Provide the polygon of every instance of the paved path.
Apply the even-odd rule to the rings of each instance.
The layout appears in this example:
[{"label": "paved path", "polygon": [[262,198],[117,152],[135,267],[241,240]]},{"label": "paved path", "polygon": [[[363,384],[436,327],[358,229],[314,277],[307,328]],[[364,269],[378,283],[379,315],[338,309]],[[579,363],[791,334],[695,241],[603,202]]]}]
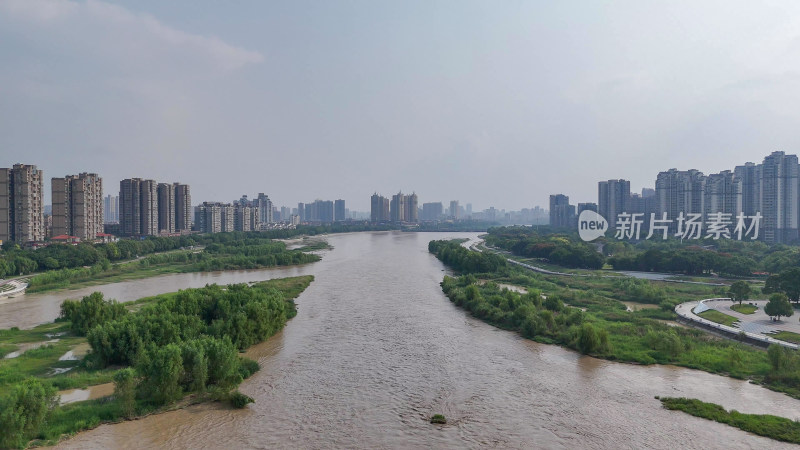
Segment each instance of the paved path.
[{"label": "paved path", "polygon": [[[765,317],[762,310],[763,304],[757,312],[752,315],[741,314],[730,310],[731,300],[726,298],[715,298],[683,303],[676,306],[675,311],[680,317],[737,337],[742,332],[749,338],[770,344],[776,344],[795,349],[800,348],[798,345],[768,337],[764,332],[776,332],[780,330],[797,332],[800,327],[796,322],[788,320],[777,322],[770,322],[768,317],[764,320],[755,315],[760,313]],[[733,327],[716,323],[703,318],[694,313],[695,309],[715,309],[740,319]],[[724,310],[727,305],[728,310]]]},{"label": "paved path", "polygon": [[752,314],[745,314],[732,310],[731,306],[739,303],[734,303],[728,300],[713,300],[704,302],[708,307],[736,318],[741,322],[740,327],[746,331],[760,332],[761,333],[768,332],[787,331],[800,334],[800,322],[797,315],[782,319],[776,322],[771,321],[770,317],[762,311],[768,300],[758,300],[744,302],[755,304],[759,308]]},{"label": "paved path", "polygon": [[28,284],[24,282],[17,279],[11,279],[13,280],[0,281],[0,285],[9,285],[13,286],[12,289],[0,292],[0,298],[14,296],[20,294],[24,292],[28,285]]}]

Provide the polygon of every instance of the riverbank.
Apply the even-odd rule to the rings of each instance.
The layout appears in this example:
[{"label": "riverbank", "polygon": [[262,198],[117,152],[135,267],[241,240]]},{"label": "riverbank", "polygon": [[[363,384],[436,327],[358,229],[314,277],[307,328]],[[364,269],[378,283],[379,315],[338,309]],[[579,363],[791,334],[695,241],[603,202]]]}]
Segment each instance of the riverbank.
[{"label": "riverbank", "polygon": [[[565,283],[563,277],[526,273],[511,265],[492,270],[474,269],[478,267],[494,267],[496,255],[468,251],[456,242],[433,242],[429,250],[447,264],[465,274],[457,278],[445,277],[441,288],[452,302],[468,311],[474,316],[498,327],[518,332],[524,337],[544,343],[561,345],[579,352],[608,360],[640,364],[671,364],[753,381],[800,399],[800,387],[794,379],[791,367],[800,365],[800,357],[791,353],[781,354],[787,364],[779,366],[764,351],[713,336],[699,330],[668,326],[656,320],[659,310],[628,311],[608,289],[616,287],[605,279],[584,277]],[[525,287],[529,293],[524,295],[500,288],[498,283],[508,283]],[[682,291],[696,289],[695,296],[703,297],[711,288],[701,285],[682,285]],[[641,281],[616,285],[647,293],[644,284],[649,282]],[[673,321],[672,302],[665,302],[666,311],[661,310]],[[492,257],[492,265],[479,263],[482,257]]]},{"label": "riverbank", "polygon": [[299,246],[296,242],[291,249],[287,249],[286,243],[263,237],[250,237],[241,233],[221,242],[208,244],[205,248],[197,250],[172,251],[136,259],[127,263],[111,264],[105,260],[93,266],[73,269],[63,269],[42,273],[31,277],[27,291],[31,293],[49,292],[66,289],[76,289],[103,284],[147,278],[165,274],[265,268],[296,265],[319,261],[320,257],[312,252],[327,249],[327,243],[319,240],[306,240]]},{"label": "riverbank", "polygon": [[[131,369],[120,369],[133,361],[113,360],[113,348],[103,348],[100,342],[119,343],[119,339],[98,340],[97,329],[92,328],[87,336],[81,336],[71,321],[60,321],[27,330],[0,330],[0,346],[6,357],[0,360],[0,389],[7,394],[0,405],[6,405],[24,383],[34,383],[53,396],[56,389],[84,388],[114,381],[118,387],[114,396],[56,406],[49,419],[41,424],[34,436],[44,436],[34,444],[52,444],[65,436],[100,425],[182,407],[204,401],[234,398],[229,393],[238,383],[259,368],[256,363],[243,360],[241,364],[230,359],[220,359],[224,345],[202,338],[209,351],[209,366],[204,371],[202,386],[209,386],[198,389],[197,366],[183,360],[185,375],[193,374],[189,379],[177,378],[173,382],[185,383],[185,394],[165,398],[162,405],[152,394],[129,398],[129,405],[124,405],[124,395],[120,394],[120,374]],[[186,305],[189,298],[201,292],[213,296],[226,296],[228,291],[235,288],[238,293],[230,292],[234,296],[248,295],[263,308],[281,312],[277,315],[266,310],[251,317],[248,323],[250,336],[234,334],[219,328],[225,323],[217,320],[209,333],[231,337],[241,351],[279,331],[285,322],[297,313],[293,300],[312,283],[313,275],[255,283],[250,288],[243,285],[231,286],[224,290],[212,287],[190,290],[143,299],[127,304],[128,316],[132,320],[142,315],[152,316],[153,308],[161,310],[171,304]],[[169,382],[152,370],[156,368],[140,361],[136,365],[136,374],[131,381],[135,384],[140,377],[150,382],[135,389],[146,389],[152,384]],[[149,359],[165,357],[161,352],[173,345],[158,337],[158,351],[142,349],[153,352]],[[93,352],[84,358],[75,357],[79,349],[88,342],[92,344]],[[147,319],[147,323],[152,320],[164,322],[164,312],[159,312],[156,319]],[[113,321],[99,327],[111,333]],[[145,339],[152,335],[152,331],[135,334]],[[7,437],[22,439],[22,435],[11,435],[13,430],[9,428]],[[228,376],[220,372],[221,367],[228,367]],[[258,311],[253,307],[242,305],[249,311]],[[159,393],[169,390],[174,388],[159,388]],[[193,341],[180,340],[187,346]],[[17,352],[11,359],[7,356]]]}]

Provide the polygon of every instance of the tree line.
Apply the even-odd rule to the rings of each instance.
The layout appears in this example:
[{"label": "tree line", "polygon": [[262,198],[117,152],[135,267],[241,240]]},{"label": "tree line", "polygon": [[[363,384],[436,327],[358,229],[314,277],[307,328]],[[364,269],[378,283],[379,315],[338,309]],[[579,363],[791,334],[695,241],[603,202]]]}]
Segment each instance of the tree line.
[{"label": "tree line", "polygon": [[[253,400],[235,391],[236,385],[259,369],[256,362],[240,356],[240,351],[265,340],[281,329],[296,312],[294,302],[280,290],[269,287],[270,281],[249,286],[244,284],[224,286],[211,285],[150,298],[135,312],[114,301],[104,299],[102,293],[96,292],[77,301],[68,300],[62,303],[59,321],[69,321],[72,333],[86,337],[92,349],[80,365],[87,370],[124,366],[113,374],[115,390],[112,398],[101,404],[85,406],[86,419],[73,418],[69,430],[78,430],[97,423],[97,414],[108,420],[130,418],[176,401],[188,393],[201,393],[213,399],[230,401],[234,406],[242,407]],[[53,429],[47,428],[49,420],[56,416],[61,420],[67,420],[58,405],[56,389],[46,379],[30,378],[13,384],[0,395],[0,448],[23,447],[34,437],[52,438]],[[290,280],[285,291],[295,295],[306,288],[313,278],[309,276]]]}]

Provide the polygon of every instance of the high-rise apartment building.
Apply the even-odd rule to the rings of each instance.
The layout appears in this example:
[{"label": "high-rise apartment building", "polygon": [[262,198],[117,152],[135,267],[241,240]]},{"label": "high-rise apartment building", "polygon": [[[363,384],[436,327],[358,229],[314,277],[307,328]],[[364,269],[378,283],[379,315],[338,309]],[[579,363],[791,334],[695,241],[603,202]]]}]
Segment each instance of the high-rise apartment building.
[{"label": "high-rise apartment building", "polygon": [[341,199],[334,200],[334,221],[342,221],[346,220],[346,213],[345,200]]},{"label": "high-rise apartment building", "polygon": [[390,220],[390,202],[387,198],[377,194],[378,193],[374,193],[371,197],[371,222],[382,222]]},{"label": "high-rise apartment building", "polygon": [[186,232],[191,230],[192,226],[192,210],[190,189],[189,185],[178,183],[174,183],[173,186],[174,191],[175,227],[175,232]]},{"label": "high-rise apartment building", "polygon": [[390,211],[391,221],[396,222],[401,222],[405,221],[406,203],[406,196],[400,192],[392,197],[390,205]]},{"label": "high-rise apartment building", "polygon": [[594,212],[598,212],[598,205],[595,203],[588,202],[590,203],[578,203],[577,206],[577,214],[579,217],[581,213],[585,210],[589,210]]},{"label": "high-rise apartment building", "polygon": [[451,202],[450,200],[449,216],[454,220],[458,220],[460,211],[459,204],[460,203],[456,200],[452,200]]},{"label": "high-rise apartment building", "polygon": [[706,217],[714,213],[723,213],[730,214],[733,220],[742,210],[742,185],[739,179],[736,178],[733,172],[728,170],[715,174],[707,175],[705,188],[704,211]]},{"label": "high-rise apartment building", "polygon": [[120,183],[119,207],[120,213],[120,231],[122,235],[133,236],[143,234],[142,230],[141,209],[142,205],[141,198],[141,184],[142,180],[139,178],[124,179]]},{"label": "high-rise apartment building", "polygon": [[679,171],[675,168],[659,173],[656,180],[656,216],[660,219],[663,212],[667,212],[667,219],[673,221],[670,228],[673,232],[677,227],[676,220],[682,212],[685,216],[689,214],[705,214],[705,205],[704,207],[706,178],[702,172],[693,169],[685,171]]},{"label": "high-rise apartment building", "polygon": [[175,204],[175,194],[174,185],[167,183],[158,183],[157,188],[158,204],[158,228],[159,234],[170,234],[175,233],[176,228],[175,225],[176,211]]},{"label": "high-rise apartment building", "polygon": [[404,216],[406,222],[419,222],[418,215],[418,196],[414,193],[406,196],[404,204]]},{"label": "high-rise apartment building", "polygon": [[440,202],[433,202],[429,203],[424,203],[422,206],[422,221],[433,221],[441,219],[443,215],[443,204]]},{"label": "high-rise apartment building", "polygon": [[158,198],[158,183],[153,180],[142,180],[140,185],[141,187],[141,227],[143,235],[159,235]]},{"label": "high-rise apartment building", "polygon": [[13,241],[21,243],[36,241],[43,241],[45,237],[45,228],[43,212],[43,172],[34,165],[15,164],[12,168],[0,168],[0,241]]},{"label": "high-rise apartment building", "polygon": [[235,231],[235,215],[236,211],[234,206],[231,204],[220,204],[220,232],[230,232]]},{"label": "high-rise apartment building", "polygon": [[263,193],[259,193],[255,201],[254,207],[255,206],[259,207],[259,213],[260,215],[259,220],[261,223],[265,223],[269,224],[274,222],[273,213],[272,215],[273,207],[273,203],[267,195]]},{"label": "high-rise apartment building", "polygon": [[754,216],[756,212],[760,212],[761,193],[760,189],[761,169],[761,165],[749,162],[742,166],[736,166],[734,170],[734,175],[741,185],[742,195],[742,212],[748,216]]},{"label": "high-rise apartment building", "polygon": [[767,242],[774,242],[787,243],[798,239],[798,202],[800,198],[798,191],[798,159],[796,155],[787,155],[781,151],[777,151],[766,157],[761,165],[760,192],[760,202],[763,230],[763,239]]},{"label": "high-rise apartment building", "polygon": [[575,206],[569,204],[569,197],[562,194],[556,194],[554,195],[550,195],[550,226],[557,228],[566,228],[572,226],[576,216]]},{"label": "high-rise apartment building", "polygon": [[119,210],[120,234],[130,236],[155,235],[191,231],[192,206],[189,186],[181,183],[158,183],[153,180],[144,180],[140,178],[131,178],[120,181]]},{"label": "high-rise apartment building", "polygon": [[607,220],[610,228],[615,228],[618,215],[624,212],[630,212],[630,181],[622,179],[617,180],[600,181],[598,184],[598,208],[597,212]]},{"label": "high-rise apartment building", "polygon": [[119,223],[119,196],[113,196],[109,194],[105,197],[104,202],[104,223]]},{"label": "high-rise apartment building", "polygon": [[102,179],[96,174],[82,173],[78,175],[69,175],[64,178],[51,178],[52,208],[52,236],[66,235],[73,236],[83,240],[93,240],[103,232],[103,216]]},{"label": "high-rise apartment building", "polygon": [[196,230],[203,233],[217,233],[222,231],[222,204],[213,202],[204,202],[195,208],[195,214],[194,225]]}]

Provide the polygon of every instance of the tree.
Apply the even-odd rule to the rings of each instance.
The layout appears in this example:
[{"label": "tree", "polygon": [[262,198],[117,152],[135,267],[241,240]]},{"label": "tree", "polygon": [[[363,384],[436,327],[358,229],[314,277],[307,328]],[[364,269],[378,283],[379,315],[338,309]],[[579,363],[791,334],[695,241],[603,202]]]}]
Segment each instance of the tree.
[{"label": "tree", "polygon": [[590,323],[584,323],[581,327],[579,332],[578,345],[580,351],[585,354],[595,353],[601,346],[600,338],[594,328]]},{"label": "tree", "polygon": [[782,272],[780,275],[780,290],[785,293],[790,301],[795,302],[800,301],[800,268],[795,267]]},{"label": "tree", "polygon": [[114,376],[115,389],[114,394],[119,403],[125,417],[131,419],[135,414],[135,394],[136,382],[135,371],[131,368],[126,368],[117,372]]},{"label": "tree", "polygon": [[0,448],[22,447],[38,433],[40,426],[46,419],[52,409],[56,407],[58,398],[55,388],[49,385],[45,385],[35,379],[28,379],[13,386],[8,395],[0,399]]},{"label": "tree", "polygon": [[183,362],[181,356],[181,349],[177,344],[171,343],[155,351],[140,359],[138,366],[140,370],[144,375],[144,382],[139,385],[152,400],[158,405],[163,405],[179,399],[182,394],[180,382],[183,376]]},{"label": "tree", "polygon": [[782,293],[775,293],[771,295],[767,304],[764,308],[764,312],[771,317],[776,317],[778,321],[782,316],[789,317],[793,315],[793,309],[786,295]]},{"label": "tree", "polygon": [[730,287],[728,294],[732,301],[738,301],[741,306],[743,301],[749,299],[751,293],[751,289],[748,283],[744,281],[740,280],[733,283]]}]

